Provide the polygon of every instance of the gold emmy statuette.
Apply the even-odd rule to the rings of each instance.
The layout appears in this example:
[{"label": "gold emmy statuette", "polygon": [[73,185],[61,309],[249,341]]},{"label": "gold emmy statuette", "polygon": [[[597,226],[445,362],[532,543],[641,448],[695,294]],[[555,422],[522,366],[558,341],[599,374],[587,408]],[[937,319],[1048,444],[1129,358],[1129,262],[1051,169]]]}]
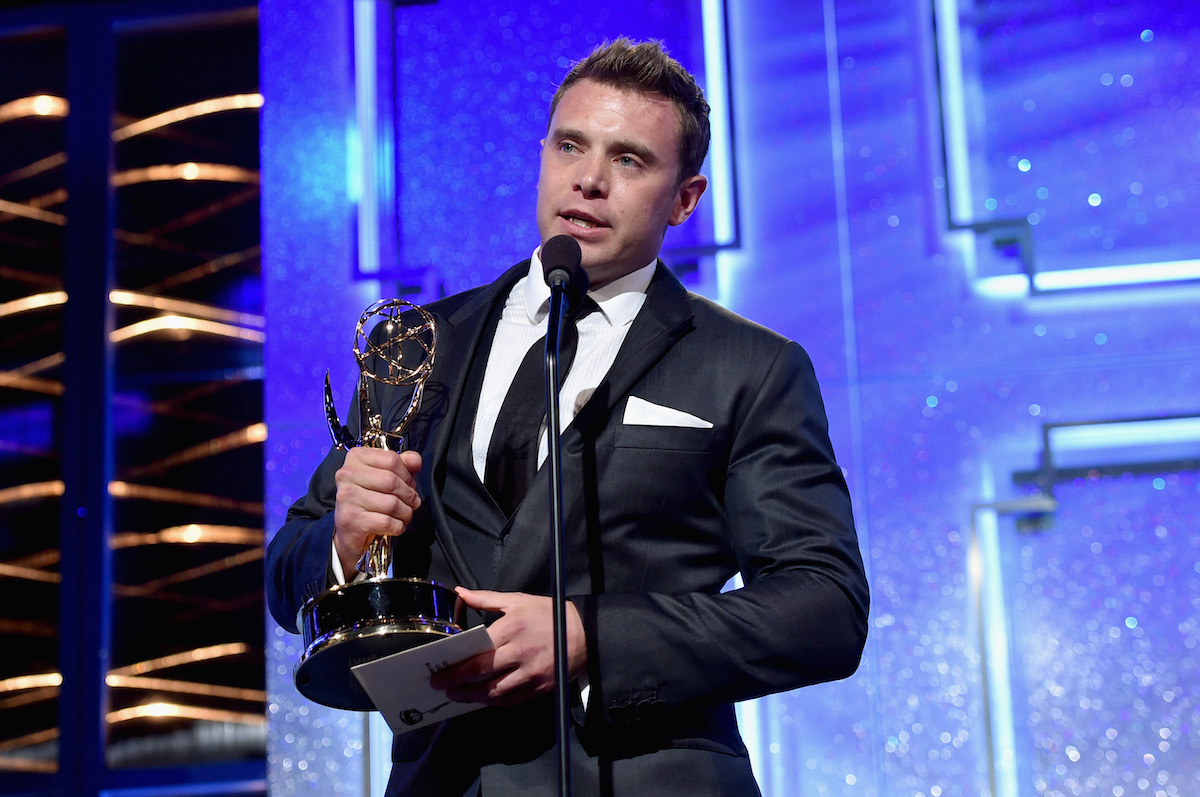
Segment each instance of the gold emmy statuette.
[{"label": "gold emmy statuette", "polygon": [[[306,648],[293,672],[297,691],[317,703],[341,709],[372,710],[374,706],[351,671],[352,667],[462,631],[453,617],[456,596],[452,590],[433,581],[417,578],[390,578],[391,546],[388,537],[375,536],[357,564],[359,575],[354,582],[332,587],[305,602],[298,617]],[[435,318],[422,307],[398,299],[376,301],[362,313],[356,327],[354,353],[359,367],[358,404],[361,433],[358,439],[338,420],[327,371],[325,383],[325,412],[335,446],[344,450],[357,446],[402,450],[405,434],[418,410],[423,389],[434,363],[436,343]],[[370,400],[372,386],[413,387],[408,406],[399,419],[385,430],[382,412]],[[418,323],[405,325],[404,315]]]}]

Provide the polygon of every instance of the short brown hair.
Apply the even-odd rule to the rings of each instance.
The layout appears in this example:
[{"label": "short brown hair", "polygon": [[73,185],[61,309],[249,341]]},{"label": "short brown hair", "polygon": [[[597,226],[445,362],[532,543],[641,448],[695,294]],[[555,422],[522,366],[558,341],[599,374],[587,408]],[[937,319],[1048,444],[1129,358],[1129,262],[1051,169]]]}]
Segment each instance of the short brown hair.
[{"label": "short brown hair", "polygon": [[670,101],[675,108],[680,122],[680,180],[698,174],[707,154],[710,138],[709,107],[702,90],[688,71],[665,51],[659,41],[634,42],[622,36],[615,41],[602,43],[585,58],[575,64],[557,89],[550,104],[549,116],[552,120],[560,99],[570,87],[581,80],[588,79],[617,88],[661,95]]}]

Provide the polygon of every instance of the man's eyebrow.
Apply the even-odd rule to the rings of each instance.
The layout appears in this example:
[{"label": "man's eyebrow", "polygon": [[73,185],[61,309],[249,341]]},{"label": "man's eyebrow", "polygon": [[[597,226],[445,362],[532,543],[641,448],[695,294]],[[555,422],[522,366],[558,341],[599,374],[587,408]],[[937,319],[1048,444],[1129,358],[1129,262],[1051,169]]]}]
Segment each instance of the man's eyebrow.
[{"label": "man's eyebrow", "polygon": [[657,163],[659,159],[653,151],[643,145],[636,142],[624,140],[617,140],[611,146],[611,150],[615,152],[628,153],[635,155],[649,165]]},{"label": "man's eyebrow", "polygon": [[580,130],[572,128],[564,128],[560,127],[551,131],[550,138],[556,140],[565,139],[586,140],[585,134]]}]

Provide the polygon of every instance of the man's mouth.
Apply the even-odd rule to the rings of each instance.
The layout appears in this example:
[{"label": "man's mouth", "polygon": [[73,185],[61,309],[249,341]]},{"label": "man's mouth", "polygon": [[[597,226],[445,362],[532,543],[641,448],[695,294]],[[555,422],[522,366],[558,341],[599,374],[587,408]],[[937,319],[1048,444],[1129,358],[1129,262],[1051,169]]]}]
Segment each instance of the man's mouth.
[{"label": "man's mouth", "polygon": [[597,228],[607,226],[589,217],[568,213],[561,215],[565,220],[577,226],[588,229]]}]

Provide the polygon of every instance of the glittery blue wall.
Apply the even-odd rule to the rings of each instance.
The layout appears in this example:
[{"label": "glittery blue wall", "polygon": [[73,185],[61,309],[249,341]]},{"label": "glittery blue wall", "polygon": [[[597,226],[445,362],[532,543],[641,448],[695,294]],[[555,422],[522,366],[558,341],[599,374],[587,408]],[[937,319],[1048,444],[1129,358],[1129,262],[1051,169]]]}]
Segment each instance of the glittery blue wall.
[{"label": "glittery blue wall", "polygon": [[[806,345],[822,379],[835,444],[850,480],[873,590],[871,633],[863,665],[852,679],[760,700],[743,708],[743,724],[767,795],[1200,794],[1200,597],[1200,434],[1183,427],[1170,462],[1113,442],[1075,456],[1076,470],[1044,474],[1046,424],[1200,415],[1200,291],[1194,281],[1156,285],[1166,262],[1177,279],[1200,254],[1193,228],[1200,196],[1200,11],[1191,2],[979,2],[738,0],[728,11],[742,246],[704,265],[716,277],[693,286]],[[436,267],[448,291],[485,280],[536,245],[531,214],[537,143],[560,62],[610,34],[659,35],[686,64],[699,67],[697,2],[579,11],[555,3],[493,3],[464,14],[450,1],[397,11],[402,268]],[[268,318],[269,525],[276,525],[326,446],[318,389],[323,368],[334,368],[334,385],[349,385],[348,331],[363,306],[390,286],[350,282],[355,254],[347,140],[353,117],[348,4],[343,0],[262,2],[264,237]],[[290,691],[297,640],[273,629],[271,771],[274,793],[359,793],[365,780],[361,719],[307,705]],[[1131,265],[1134,284],[1053,292],[1030,291],[1027,272],[1076,272],[1102,285],[1112,265]],[[988,288],[994,275],[1017,277],[1002,294]]]},{"label": "glittery blue wall", "polygon": [[[600,4],[493,2],[481,6],[471,0],[442,0],[433,4],[402,9],[396,16],[397,156],[400,271],[433,267],[448,294],[477,285],[530,254],[538,239],[533,211],[540,145],[548,124],[548,106],[559,81],[573,62],[602,41],[625,36],[663,40],[671,52],[702,79],[704,74],[700,3],[695,0]],[[667,246],[697,245],[711,224],[708,210],[675,231]]]},{"label": "glittery blue wall", "polygon": [[1195,58],[1197,14],[1185,2],[1139,3],[1088,2],[1076,4],[1071,12],[1045,13],[1029,3],[1008,0],[981,5],[972,15],[980,110],[977,149],[981,160],[971,197],[978,217],[1025,216],[1034,226],[1049,225],[1045,235],[1038,235],[1038,259],[1074,267],[1144,262],[1148,260],[1200,257],[1200,244],[1193,233],[1200,174],[1197,158],[1196,90],[1200,83],[1200,59]]}]

